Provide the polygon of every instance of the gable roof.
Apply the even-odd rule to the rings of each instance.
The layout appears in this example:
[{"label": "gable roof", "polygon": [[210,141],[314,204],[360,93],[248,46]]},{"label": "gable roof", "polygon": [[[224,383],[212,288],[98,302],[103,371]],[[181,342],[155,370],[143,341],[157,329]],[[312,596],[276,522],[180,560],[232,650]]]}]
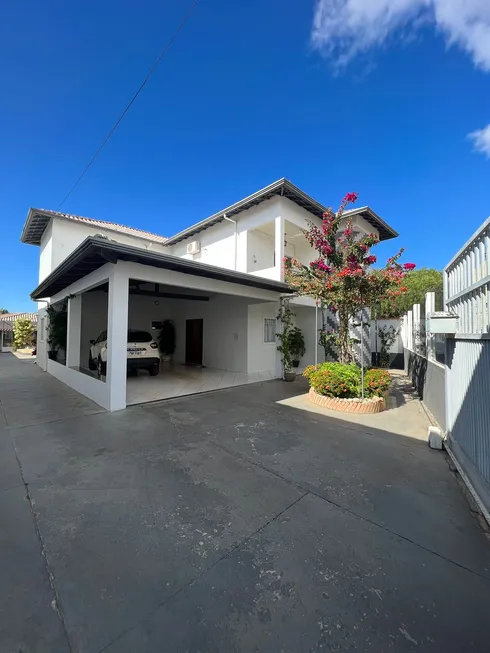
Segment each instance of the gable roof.
[{"label": "gable roof", "polygon": [[[192,236],[228,218],[232,218],[242,212],[254,206],[275,196],[284,196],[320,219],[327,208],[309,196],[287,179],[283,178],[236,203],[189,227],[167,239],[166,244],[172,245]],[[346,211],[343,215],[348,216],[360,215],[379,232],[380,240],[386,240],[397,237],[398,233],[367,206]]]},{"label": "gable roof", "polygon": [[37,313],[31,312],[19,312],[13,313],[0,314],[0,320],[7,323],[13,324],[16,320],[21,319],[29,319],[32,323],[37,323],[38,316]]},{"label": "gable roof", "polygon": [[163,244],[167,241],[166,237],[161,236],[142,230],[133,228],[115,223],[50,210],[42,209],[30,208],[24,226],[21,237],[21,242],[36,245],[40,245],[42,236],[51,219],[58,218],[101,228],[137,237],[157,243]]}]

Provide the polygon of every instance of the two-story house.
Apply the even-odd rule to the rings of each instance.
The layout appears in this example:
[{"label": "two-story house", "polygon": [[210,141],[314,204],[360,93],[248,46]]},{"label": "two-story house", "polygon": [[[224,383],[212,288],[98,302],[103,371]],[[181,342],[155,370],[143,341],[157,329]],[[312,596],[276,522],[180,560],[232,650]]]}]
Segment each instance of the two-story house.
[{"label": "two-story house", "polygon": [[[276,346],[276,318],[281,297],[291,293],[283,279],[282,260],[288,254],[307,264],[316,257],[301,231],[311,222],[320,224],[325,208],[287,180],[282,179],[169,238],[111,223],[46,210],[30,209],[20,240],[40,247],[39,285],[30,296],[39,302],[38,364],[45,370],[110,410],[123,409],[127,404],[279,377],[282,373]],[[176,331],[176,349],[172,365],[164,367],[157,377],[142,376],[126,379],[127,329],[156,331],[165,319],[173,320]],[[292,304],[297,325],[302,329],[307,349],[300,368],[322,359],[323,350],[319,349],[317,315],[313,299],[294,298]],[[46,303],[58,307],[66,303],[68,315],[66,360],[51,360],[48,356]],[[377,233],[382,241],[398,234],[367,206],[347,212],[358,232]],[[103,333],[107,340],[106,375],[97,378],[87,370],[91,341]]]}]

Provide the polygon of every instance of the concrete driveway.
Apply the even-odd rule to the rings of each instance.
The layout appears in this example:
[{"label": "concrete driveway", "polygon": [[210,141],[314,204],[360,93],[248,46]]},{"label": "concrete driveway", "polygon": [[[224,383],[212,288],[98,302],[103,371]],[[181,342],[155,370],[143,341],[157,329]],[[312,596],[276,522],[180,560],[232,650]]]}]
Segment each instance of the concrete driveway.
[{"label": "concrete driveway", "polygon": [[279,403],[300,392],[300,385],[272,381],[108,414],[42,372],[34,365],[0,355],[0,392],[3,426],[0,430],[0,579],[0,652],[5,653],[142,653],[370,651],[488,652],[489,645],[490,547],[442,453],[430,451],[423,442],[364,425],[346,422]]}]

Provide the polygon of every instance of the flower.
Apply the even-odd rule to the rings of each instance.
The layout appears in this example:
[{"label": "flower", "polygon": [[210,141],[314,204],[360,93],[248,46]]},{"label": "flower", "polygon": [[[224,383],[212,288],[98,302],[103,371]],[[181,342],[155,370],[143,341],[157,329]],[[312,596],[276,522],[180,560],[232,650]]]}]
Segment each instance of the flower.
[{"label": "flower", "polygon": [[363,259],[363,262],[366,264],[370,265],[376,263],[377,259],[377,257],[373,255],[371,255]]},{"label": "flower", "polygon": [[356,192],[350,192],[345,195],[343,199],[343,202],[350,203],[354,203],[357,199],[358,197],[358,193]]},{"label": "flower", "polygon": [[415,269],[416,265],[417,264],[411,263],[404,263],[403,266],[404,269],[409,271]]}]

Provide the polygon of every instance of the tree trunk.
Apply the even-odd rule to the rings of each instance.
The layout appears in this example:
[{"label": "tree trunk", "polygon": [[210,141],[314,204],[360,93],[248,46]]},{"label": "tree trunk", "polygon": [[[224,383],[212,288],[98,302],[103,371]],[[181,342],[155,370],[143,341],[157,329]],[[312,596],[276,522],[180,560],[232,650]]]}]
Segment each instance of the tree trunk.
[{"label": "tree trunk", "polygon": [[339,337],[338,341],[339,351],[339,362],[344,363],[350,363],[353,359],[351,348],[349,333],[349,313],[345,309],[339,308],[338,313],[339,329],[338,333]]}]

